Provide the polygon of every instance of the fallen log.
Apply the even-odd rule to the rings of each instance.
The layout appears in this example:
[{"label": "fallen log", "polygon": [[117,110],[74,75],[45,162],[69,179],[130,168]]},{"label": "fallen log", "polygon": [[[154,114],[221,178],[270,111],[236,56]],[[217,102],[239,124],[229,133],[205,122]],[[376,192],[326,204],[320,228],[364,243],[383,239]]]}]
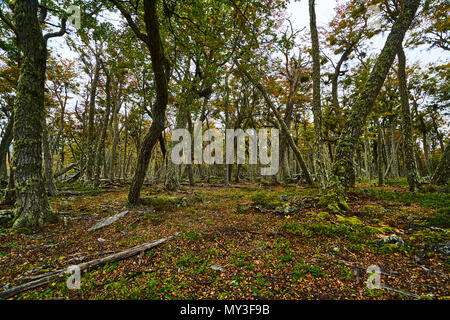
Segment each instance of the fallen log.
[{"label": "fallen log", "polygon": [[115,222],[126,215],[130,211],[126,210],[115,215],[107,218],[98,223],[92,227],[88,229],[88,232],[94,231],[100,229],[109,225]]},{"label": "fallen log", "polygon": [[69,171],[75,168],[79,165],[79,162],[75,163],[73,163],[62,169],[54,174],[54,177],[55,179],[63,175]]},{"label": "fallen log", "polygon": [[[118,253],[84,263],[78,265],[80,272],[87,271],[104,264],[123,260],[155,247],[179,235],[179,233],[177,233],[172,236],[156,240],[152,242],[142,244]],[[54,271],[38,279],[0,292],[0,298],[4,298],[4,299],[12,297],[20,293],[45,285],[52,281],[58,281],[65,277],[66,272],[65,268],[60,270]]]}]

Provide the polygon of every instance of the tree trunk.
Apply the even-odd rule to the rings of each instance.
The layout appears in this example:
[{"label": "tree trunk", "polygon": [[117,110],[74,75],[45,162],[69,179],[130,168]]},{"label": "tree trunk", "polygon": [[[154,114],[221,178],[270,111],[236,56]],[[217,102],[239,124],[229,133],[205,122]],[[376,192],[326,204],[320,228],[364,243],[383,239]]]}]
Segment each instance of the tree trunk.
[{"label": "tree trunk", "polygon": [[144,180],[152,150],[164,130],[166,118],[166,110],[168,102],[168,85],[170,73],[170,66],[164,54],[164,49],[159,30],[159,24],[156,7],[156,0],[144,0],[144,11],[145,23],[147,34],[145,41],[149,49],[151,57],[156,89],[156,100],[152,112],[152,124],[149,131],[146,135],[139,151],[138,160],[135,173],[128,196],[128,202],[132,205],[136,205],[139,203],[140,193]]},{"label": "tree trunk", "polygon": [[[171,191],[175,191],[180,189],[180,175],[179,173],[180,169],[180,165],[175,165],[171,160],[169,155],[167,158],[168,162],[167,163],[167,167],[165,179],[165,189]],[[175,129],[185,129],[186,125],[186,114],[184,109],[180,104],[177,111]],[[172,150],[170,149],[168,153],[170,155]],[[172,147],[173,149],[173,144]]]},{"label": "tree trunk", "polygon": [[314,185],[314,182],[310,174],[305,162],[288,129],[285,122],[283,120],[277,109],[270,98],[267,92],[260,82],[259,82],[245,70],[236,62],[240,72],[245,75],[254,86],[260,91],[269,107],[275,115],[280,126],[287,139],[289,144],[293,151],[300,165],[306,180],[309,185]]},{"label": "tree trunk", "polygon": [[322,116],[321,97],[320,82],[321,78],[320,61],[320,52],[319,41],[316,23],[315,0],[309,0],[310,20],[310,26],[312,45],[313,73],[312,71],[313,89],[313,104],[312,108],[314,119],[314,160],[316,177],[322,189],[326,188],[327,181],[326,158],[322,130]]},{"label": "tree trunk", "polygon": [[90,95],[89,110],[88,133],[88,139],[87,144],[88,150],[86,167],[84,179],[86,184],[91,184],[92,182],[95,162],[94,145],[94,129],[95,112],[96,94],[99,77],[100,71],[100,65],[98,57],[96,57],[96,64],[93,78],[91,84]]},{"label": "tree trunk", "polygon": [[378,182],[378,186],[380,187],[384,186],[384,180],[383,159],[383,137],[381,124],[379,120],[377,120],[377,164]]},{"label": "tree trunk", "polygon": [[97,151],[95,157],[95,171],[94,184],[94,188],[98,188],[100,181],[100,177],[101,165],[103,158],[105,155],[105,144],[108,125],[110,116],[111,106],[111,80],[108,71],[104,71],[107,73],[106,78],[106,107],[102,127],[100,142],[97,147]]},{"label": "tree trunk", "polygon": [[17,0],[14,9],[15,24],[17,31],[17,40],[22,53],[21,70],[16,92],[16,102],[14,108],[14,146],[13,163],[17,194],[16,218],[14,224],[14,228],[29,227],[37,227],[56,220],[49,203],[45,188],[42,164],[42,146],[43,124],[45,112],[44,105],[44,90],[47,52],[46,45],[38,18],[38,0]]},{"label": "tree trunk", "polygon": [[450,144],[449,144],[442,155],[441,159],[433,176],[432,181],[437,184],[444,185],[449,183],[450,177]]},{"label": "tree trunk", "polygon": [[49,145],[48,138],[48,130],[46,121],[43,118],[43,138],[42,142],[44,158],[44,171],[47,189],[48,196],[56,196],[57,192],[56,188],[54,184],[53,175],[53,160]]},{"label": "tree trunk", "polygon": [[416,165],[414,153],[413,133],[412,128],[412,123],[409,102],[409,98],[407,86],[406,65],[406,57],[402,46],[400,47],[397,55],[399,63],[398,71],[399,83],[399,88],[401,100],[403,132],[404,153],[405,155],[404,160],[407,173],[407,179],[410,191],[415,191],[419,185],[419,178]]},{"label": "tree trunk", "polygon": [[6,159],[13,137],[13,132],[14,114],[12,113],[9,120],[0,143],[0,180],[5,181],[6,181],[7,177],[7,174]]},{"label": "tree trunk", "polygon": [[368,115],[372,109],[381,88],[392,65],[399,48],[402,44],[404,37],[414,18],[420,4],[420,0],[412,0],[404,2],[403,8],[394,24],[383,49],[376,61],[373,69],[360,95],[355,102],[350,115],[341,133],[337,146],[335,160],[333,164],[332,174],[332,178],[328,185],[328,190],[322,195],[321,204],[326,206],[331,210],[341,211],[348,208],[346,202],[346,192],[350,186],[349,178],[351,173],[354,151],[360,136]]}]

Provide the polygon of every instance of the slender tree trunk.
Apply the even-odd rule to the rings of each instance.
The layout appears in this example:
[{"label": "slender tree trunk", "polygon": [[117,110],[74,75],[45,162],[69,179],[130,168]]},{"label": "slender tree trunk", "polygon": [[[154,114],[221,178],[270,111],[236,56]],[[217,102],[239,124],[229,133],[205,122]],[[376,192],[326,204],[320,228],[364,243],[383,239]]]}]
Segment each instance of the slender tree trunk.
[{"label": "slender tree trunk", "polygon": [[112,137],[112,143],[110,151],[109,166],[109,176],[112,182],[114,181],[117,174],[117,159],[118,161],[117,149],[119,142],[119,112],[121,108],[122,100],[121,102],[122,96],[122,80],[119,80],[118,89],[115,94],[112,103],[113,104],[112,115],[110,125],[110,130]]},{"label": "slender tree trunk", "polygon": [[397,55],[399,62],[398,72],[399,82],[399,88],[401,100],[403,132],[404,151],[405,155],[404,160],[407,173],[407,180],[409,185],[410,191],[415,191],[419,185],[419,178],[416,165],[414,153],[413,133],[412,128],[412,123],[409,102],[409,98],[407,86],[406,65],[406,57],[402,46],[400,47]]},{"label": "slender tree trunk", "polygon": [[53,161],[52,156],[50,150],[48,139],[48,130],[46,122],[44,118],[43,123],[43,138],[42,142],[44,158],[44,171],[47,189],[47,192],[49,196],[56,196],[57,192],[56,188],[54,184],[53,175]]},{"label": "slender tree trunk", "polygon": [[[195,185],[194,172],[194,167],[192,163],[194,148],[192,148],[190,156],[191,162],[190,164],[187,164],[187,168],[189,181],[190,186],[194,186]],[[189,110],[186,110],[186,117],[188,125],[188,129],[191,135],[191,145],[193,145],[193,137],[194,127],[193,127],[191,115]]]},{"label": "slender tree trunk", "polygon": [[313,88],[313,107],[312,107],[314,118],[314,153],[315,171],[317,179],[322,189],[325,189],[327,182],[327,173],[326,166],[327,158],[325,154],[326,150],[324,144],[322,130],[322,118],[321,95],[320,82],[321,78],[320,61],[320,52],[319,41],[316,23],[315,0],[309,0],[310,20],[310,26],[312,45],[313,73],[312,72]]},{"label": "slender tree trunk", "polygon": [[377,164],[378,182],[378,186],[381,186],[380,187],[384,186],[384,180],[383,159],[383,137],[382,128],[381,124],[379,120],[377,120]]},{"label": "slender tree trunk", "polygon": [[348,209],[346,201],[346,192],[350,186],[350,181],[354,151],[368,115],[372,109],[381,88],[392,65],[399,48],[402,44],[404,37],[414,18],[420,4],[420,0],[412,0],[404,2],[402,10],[394,24],[383,49],[376,61],[373,69],[368,80],[365,84],[363,89],[353,105],[350,115],[341,133],[337,146],[335,160],[333,164],[332,174],[333,176],[328,185],[328,190],[322,195],[321,204],[326,206],[333,211],[339,211]]},{"label": "slender tree trunk", "polygon": [[[10,166],[9,179],[8,185],[5,191],[5,198],[2,204],[7,205],[14,205],[16,201],[17,197],[17,195],[15,187],[14,174],[14,170]],[[8,151],[8,159],[11,161],[10,156]]]},{"label": "slender tree trunk", "polygon": [[7,173],[6,160],[7,154],[13,138],[13,132],[14,114],[12,113],[9,120],[4,132],[2,139],[0,143],[0,180],[5,181],[7,178]]},{"label": "slender tree trunk", "polygon": [[277,109],[270,98],[267,92],[260,82],[259,82],[238,64],[237,64],[239,69],[241,73],[245,75],[254,86],[260,91],[269,107],[275,115],[279,124],[287,139],[289,144],[295,155],[300,165],[307,182],[310,185],[314,185],[314,182],[310,174],[305,162],[288,129],[285,122],[283,120]]},{"label": "slender tree trunk", "polygon": [[100,63],[98,57],[96,57],[96,62],[94,74],[91,84],[90,95],[89,110],[88,133],[87,148],[88,146],[87,160],[85,173],[84,180],[87,185],[92,183],[95,162],[94,145],[94,132],[95,108],[97,87],[100,73]]},{"label": "slender tree trunk", "polygon": [[449,183],[450,179],[450,144],[449,144],[442,155],[441,159],[433,176],[432,180],[434,183],[444,185]]},{"label": "slender tree trunk", "polygon": [[[174,191],[180,189],[180,175],[179,173],[180,169],[180,165],[175,165],[171,160],[169,156],[167,158],[167,167],[165,179],[165,189],[170,191]],[[180,104],[178,107],[176,120],[175,129],[185,129],[186,125],[186,114],[184,109]],[[168,152],[169,155],[171,154],[171,148]]]},{"label": "slender tree trunk", "polygon": [[139,151],[138,160],[135,173],[128,196],[128,202],[132,205],[136,205],[139,203],[140,193],[144,180],[152,150],[154,146],[157,142],[165,126],[166,116],[166,110],[168,102],[168,85],[170,73],[170,66],[164,54],[164,49],[159,30],[159,24],[156,7],[156,0],[144,0],[144,7],[145,22],[147,34],[146,43],[149,49],[151,57],[156,89],[156,100],[152,111],[153,121],[149,131],[146,135]]},{"label": "slender tree trunk", "polygon": [[94,188],[98,188],[100,180],[101,163],[105,154],[105,146],[107,130],[110,116],[111,108],[111,80],[107,71],[106,88],[105,87],[106,92],[106,107],[104,116],[103,121],[100,142],[97,147],[95,158],[95,171],[94,184]]}]

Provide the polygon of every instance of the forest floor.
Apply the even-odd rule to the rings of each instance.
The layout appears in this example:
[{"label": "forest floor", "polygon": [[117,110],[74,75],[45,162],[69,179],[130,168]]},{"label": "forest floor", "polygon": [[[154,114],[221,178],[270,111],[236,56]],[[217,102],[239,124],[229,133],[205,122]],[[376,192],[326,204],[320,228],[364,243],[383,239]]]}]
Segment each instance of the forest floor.
[{"label": "forest floor", "polygon": [[[146,186],[142,191],[143,206],[135,208],[126,208],[127,187],[112,187],[95,190],[77,185],[58,186],[75,192],[51,198],[52,207],[64,219],[39,231],[21,230],[14,232],[7,228],[0,229],[0,289],[20,284],[20,278],[53,271],[101,257],[180,232],[180,235],[142,254],[120,261],[106,264],[82,274],[81,290],[69,290],[64,279],[17,295],[11,299],[419,299],[450,299],[449,262],[450,199],[448,191],[429,190],[425,193],[409,193],[403,181],[381,189],[367,184],[359,184],[349,195],[350,210],[344,215],[329,214],[317,206],[319,190],[294,185],[268,186],[253,184],[242,184],[227,188],[200,184],[195,187],[184,187],[180,192],[168,193],[160,185]],[[381,268],[383,289],[368,289],[366,282],[368,278],[367,267],[376,265]],[[115,223],[95,231],[87,230],[103,219],[126,210],[130,212]],[[404,243],[382,243],[382,239],[391,234],[401,237]]]}]

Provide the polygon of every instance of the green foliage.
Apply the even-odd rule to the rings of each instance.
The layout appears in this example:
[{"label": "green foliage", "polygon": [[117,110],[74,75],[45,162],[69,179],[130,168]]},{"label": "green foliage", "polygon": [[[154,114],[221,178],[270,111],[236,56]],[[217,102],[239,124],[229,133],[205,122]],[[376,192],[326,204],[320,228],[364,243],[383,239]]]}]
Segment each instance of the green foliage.
[{"label": "green foliage", "polygon": [[444,208],[446,209],[442,209],[438,210],[438,212],[428,219],[429,224],[435,226],[446,228],[450,228],[450,212],[449,208]]},{"label": "green foliage", "polygon": [[302,223],[296,222],[290,221],[292,222],[284,222],[282,225],[282,229],[291,234],[301,236],[307,237],[311,237],[315,235],[329,237],[337,235],[347,235],[351,234],[351,229],[347,226],[338,225],[321,223]]},{"label": "green foliage", "polygon": [[445,208],[450,208],[450,200],[449,193],[445,192],[424,193],[418,192],[398,192],[390,191],[382,189],[369,189],[369,194],[381,200],[394,201],[402,202],[406,204],[414,202],[420,204],[425,207],[434,209]]},{"label": "green foliage", "polygon": [[174,210],[178,207],[177,206],[178,199],[174,197],[164,196],[160,196],[156,197],[152,197],[142,198],[141,201],[144,205],[153,207],[155,210],[160,211],[169,211]]},{"label": "green foliage", "polygon": [[278,200],[278,196],[277,194],[269,193],[258,193],[252,196],[251,195],[251,199],[255,205],[260,205],[267,208],[273,208],[277,207],[280,203]]}]

